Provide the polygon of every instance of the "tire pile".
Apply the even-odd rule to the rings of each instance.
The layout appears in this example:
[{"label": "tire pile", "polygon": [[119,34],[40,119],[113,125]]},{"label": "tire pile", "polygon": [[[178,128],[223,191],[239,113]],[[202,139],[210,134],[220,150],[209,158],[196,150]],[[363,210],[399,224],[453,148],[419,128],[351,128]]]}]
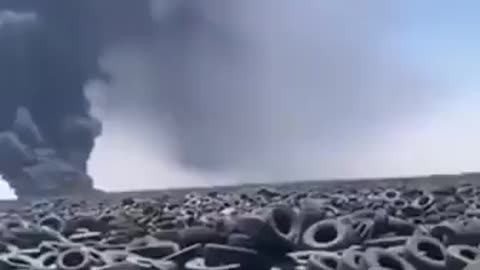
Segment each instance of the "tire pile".
[{"label": "tire pile", "polygon": [[119,270],[123,269],[196,270],[301,270],[469,270],[480,269],[480,188],[469,183],[428,190],[403,187],[377,187],[361,189],[346,186],[341,188],[313,189],[304,192],[261,188],[247,192],[227,192],[189,193],[180,199],[169,198],[145,199],[128,198],[116,203],[90,203],[58,199],[33,203],[27,207],[2,212],[0,220],[0,269]]}]

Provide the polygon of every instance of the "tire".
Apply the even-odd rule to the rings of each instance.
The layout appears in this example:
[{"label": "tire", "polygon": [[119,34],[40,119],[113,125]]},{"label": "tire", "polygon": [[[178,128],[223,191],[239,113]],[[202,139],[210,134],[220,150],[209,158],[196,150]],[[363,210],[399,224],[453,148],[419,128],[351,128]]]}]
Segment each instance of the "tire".
[{"label": "tire", "polygon": [[476,270],[480,269],[480,260],[478,260],[474,262],[465,267],[463,270]]},{"label": "tire", "polygon": [[188,261],[200,255],[200,253],[202,250],[202,244],[198,243],[178,251],[163,258],[161,259],[163,260],[172,261],[176,263],[179,267],[183,267]]},{"label": "tire", "polygon": [[238,233],[233,233],[228,236],[227,244],[231,246],[241,247],[246,248],[255,248],[255,244],[249,236],[244,234]]},{"label": "tire", "polygon": [[257,249],[266,250],[272,253],[284,254],[293,250],[298,233],[298,217],[296,213],[291,207],[284,205],[278,205],[263,209],[256,213],[246,215],[239,217],[236,221],[236,230],[239,232],[249,236]]},{"label": "tire", "polygon": [[307,270],[335,270],[337,269],[339,264],[340,264],[340,258],[336,253],[328,252],[318,252],[316,253],[311,255],[308,261],[307,266]]},{"label": "tire", "polygon": [[428,210],[430,208],[434,205],[435,201],[435,199],[433,195],[427,193],[416,198],[412,203],[412,207],[416,208],[421,209],[424,211]]},{"label": "tire", "polygon": [[394,235],[401,236],[411,236],[414,232],[416,228],[415,224],[412,223],[402,219],[394,217],[390,217],[389,220],[387,228],[388,232],[392,232],[396,234]]},{"label": "tire", "polygon": [[305,250],[303,251],[298,251],[292,252],[287,254],[287,257],[292,259],[291,260],[297,265],[307,266],[305,265],[307,265],[311,256],[318,253],[325,253],[324,251],[312,250]]},{"label": "tire", "polygon": [[302,234],[308,227],[317,222],[324,219],[326,215],[327,210],[324,209],[324,200],[311,198],[307,198],[302,201],[302,203],[299,215],[299,233]]},{"label": "tire", "polygon": [[41,267],[45,269],[48,269],[56,266],[56,264],[59,253],[55,251],[50,251],[43,254],[38,258],[38,262],[39,262]]},{"label": "tire", "polygon": [[148,243],[144,246],[139,246],[127,247],[128,252],[144,258],[153,259],[160,259],[167,256],[179,251],[180,249],[178,244],[174,242],[168,241],[156,241],[154,242]]},{"label": "tire", "polygon": [[374,233],[375,223],[373,220],[365,219],[366,220],[362,220],[354,221],[354,222],[352,226],[353,230],[352,231],[356,239],[353,241],[356,243],[361,243],[369,239],[373,236]]},{"label": "tire", "polygon": [[193,227],[186,228],[178,231],[179,238],[179,242],[182,247],[187,247],[199,243],[218,243],[220,244],[225,243],[226,240],[227,239],[214,229],[202,226],[195,226]]},{"label": "tire", "polygon": [[364,253],[360,251],[352,249],[348,249],[342,254],[340,263],[338,269],[341,270],[361,270],[361,263],[363,259]]},{"label": "tire", "polygon": [[432,228],[431,232],[434,237],[441,240],[447,245],[478,245],[480,242],[480,220],[476,219],[469,219],[467,220],[451,222],[444,222]]},{"label": "tire", "polygon": [[57,259],[57,265],[60,270],[86,270],[90,269],[90,261],[88,252],[86,250],[79,248],[72,248],[60,253]]},{"label": "tire", "polygon": [[39,267],[39,262],[28,256],[13,252],[15,253],[0,255],[0,269],[33,269],[37,267]]},{"label": "tire", "polygon": [[423,236],[416,236],[410,238],[407,242],[405,249],[405,257],[412,265],[418,269],[427,270],[446,270],[446,252],[445,248],[440,241],[434,238]]},{"label": "tire", "polygon": [[372,239],[364,242],[365,246],[368,247],[386,248],[404,245],[408,241],[409,237],[401,236],[395,236],[391,237],[383,237],[375,239]]},{"label": "tire", "polygon": [[304,233],[302,237],[302,246],[306,249],[320,250],[331,251],[335,251],[346,248],[355,240],[351,236],[351,229],[349,225],[334,219],[317,222],[310,226]]},{"label": "tire", "polygon": [[384,191],[382,195],[383,200],[390,202],[392,202],[400,198],[401,195],[399,191],[392,189],[388,189]]},{"label": "tire", "polygon": [[243,269],[240,264],[231,264],[214,267],[210,267],[205,265],[205,259],[200,257],[198,257],[188,261],[185,265],[185,270],[239,270]]},{"label": "tire", "polygon": [[373,249],[368,249],[365,253],[361,262],[362,267],[360,268],[365,270],[369,270],[376,267],[388,269],[399,270],[417,270],[411,264],[401,257],[396,254],[383,249],[375,248],[371,248]]},{"label": "tire", "polygon": [[242,248],[216,244],[207,244],[204,248],[205,265],[214,267],[217,266],[233,264],[240,264],[243,269],[256,269],[260,270],[264,269],[266,270],[271,268],[256,251],[251,249]]},{"label": "tire", "polygon": [[447,252],[447,269],[452,270],[460,270],[464,269],[467,265],[471,264],[478,258],[480,254],[480,250],[476,248],[466,245],[453,245],[448,247]]},{"label": "tire", "polygon": [[57,215],[53,214],[51,214],[44,217],[38,221],[38,225],[43,226],[49,227],[51,229],[57,232],[61,233],[64,231],[65,227],[65,222],[62,218]]}]

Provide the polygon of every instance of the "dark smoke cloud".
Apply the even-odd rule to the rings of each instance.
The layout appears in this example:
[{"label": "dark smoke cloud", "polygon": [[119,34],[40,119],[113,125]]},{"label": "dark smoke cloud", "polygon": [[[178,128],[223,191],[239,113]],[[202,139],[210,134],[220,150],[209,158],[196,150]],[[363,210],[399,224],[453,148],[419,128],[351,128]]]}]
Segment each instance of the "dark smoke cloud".
[{"label": "dark smoke cloud", "polygon": [[[212,172],[226,172],[247,180],[310,178],[343,172],[348,174],[346,164],[355,164],[351,153],[365,151],[378,137],[380,132],[386,132],[428,107],[428,99],[435,93],[433,85],[411,67],[402,62],[401,56],[386,45],[388,34],[395,25],[395,10],[384,1],[364,1],[360,4],[349,1],[206,1],[154,1],[153,12],[156,22],[153,38],[147,42],[123,44],[113,48],[103,56],[104,67],[111,72],[113,80],[106,97],[107,119],[121,119],[127,116],[146,133],[167,133],[169,152],[164,154],[164,139],[141,136],[138,147],[152,148],[152,157],[171,155],[184,168]],[[111,120],[117,131],[127,133],[130,123]],[[361,154],[354,154],[355,158],[361,158]]]},{"label": "dark smoke cloud", "polygon": [[[150,8],[148,3],[132,5],[132,1],[96,1],[48,0],[44,1],[26,0],[2,0],[0,4],[0,90],[0,124],[2,149],[9,149],[22,158],[15,161],[4,150],[0,166],[0,171],[17,192],[25,193],[30,180],[32,185],[48,186],[44,179],[50,178],[60,180],[76,179],[90,181],[89,177],[79,172],[86,172],[88,159],[93,148],[95,139],[101,132],[101,123],[90,115],[90,105],[84,93],[84,87],[89,80],[96,78],[106,78],[98,67],[98,58],[103,48],[128,36],[143,35],[148,32],[147,27],[140,26],[143,22],[138,15],[136,21],[128,29],[122,26],[122,30],[116,32],[116,24],[125,14],[110,11],[113,5],[120,7],[128,2],[128,14],[133,14],[137,9],[146,19]],[[35,195],[32,187],[29,195]],[[76,185],[67,184],[71,188]]]},{"label": "dark smoke cloud", "polygon": [[[20,105],[26,108],[46,144],[75,166],[85,169],[96,136],[100,134],[100,124],[90,116],[91,107],[84,91],[86,86],[97,85],[86,92],[107,127],[99,140],[107,143],[114,136],[132,136],[135,140],[129,145],[116,144],[118,149],[104,149],[94,154],[118,153],[100,164],[117,164],[113,158],[125,161],[127,166],[97,167],[92,174],[97,177],[100,170],[109,170],[99,182],[110,182],[109,187],[120,186],[135,188],[132,178],[145,171],[158,173],[159,162],[168,160],[164,170],[184,170],[191,176],[197,172],[224,173],[245,179],[281,179],[310,177],[320,175],[326,170],[339,171],[351,151],[374,140],[378,130],[387,130],[408,116],[404,109],[407,105],[413,113],[418,112],[431,92],[429,84],[384,45],[387,31],[395,24],[390,15],[395,11],[383,1],[307,1],[245,0],[241,1],[181,0],[150,1],[124,0],[64,0],[26,1],[0,0],[0,8],[19,14],[34,14],[29,23],[14,23],[13,31],[34,31],[24,35],[35,41],[6,37],[0,42],[2,58],[13,60],[0,63],[2,96],[0,103],[2,129],[9,129]],[[148,149],[151,159],[142,163],[128,149]],[[145,174],[151,187],[158,182],[176,180]],[[119,172],[136,171],[131,177],[116,179]],[[91,82],[96,77],[108,78],[107,83]],[[105,102],[98,107],[102,94]],[[106,73],[97,67],[99,61]],[[8,36],[11,31],[0,31]],[[20,117],[29,120],[23,112]]]},{"label": "dark smoke cloud", "polygon": [[80,134],[75,138],[71,133],[73,128],[70,119],[89,119],[89,105],[83,94],[83,85],[95,71],[96,55],[90,53],[84,38],[81,34],[80,25],[74,17],[66,17],[61,11],[68,8],[59,3],[55,8],[36,9],[27,9],[23,12],[23,7],[15,7],[2,13],[3,25],[0,33],[1,71],[1,84],[2,89],[1,108],[2,121],[0,121],[2,129],[11,127],[18,107],[23,106],[28,109],[35,123],[40,127],[41,132],[50,145],[63,155],[68,157],[70,150],[89,153],[93,145],[92,136],[96,131],[84,125],[81,129],[90,134]]}]

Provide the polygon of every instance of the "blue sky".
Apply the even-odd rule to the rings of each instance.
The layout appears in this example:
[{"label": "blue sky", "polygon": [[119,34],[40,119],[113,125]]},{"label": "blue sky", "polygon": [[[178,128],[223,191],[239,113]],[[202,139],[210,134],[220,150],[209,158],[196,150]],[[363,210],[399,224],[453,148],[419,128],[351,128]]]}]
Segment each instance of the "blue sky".
[{"label": "blue sky", "polygon": [[418,170],[408,166],[403,170],[407,175],[409,171],[423,173],[457,173],[463,171],[480,171],[480,164],[476,156],[480,149],[478,140],[480,133],[480,108],[477,104],[480,100],[480,78],[478,74],[480,67],[480,18],[478,14],[480,7],[480,1],[415,1],[396,1],[397,9],[395,13],[395,26],[387,35],[387,39],[405,61],[433,80],[438,86],[436,95],[432,95],[429,107],[425,114],[419,114],[416,120],[417,124],[411,124],[399,130],[395,142],[408,141],[408,136],[401,136],[409,133],[417,149],[404,156],[405,164],[416,162],[425,166],[423,170]]},{"label": "blue sky", "polygon": [[[398,44],[400,50],[410,62],[416,64],[424,71],[436,77],[442,77],[461,88],[464,86],[477,84],[476,77],[480,63],[480,31],[478,27],[480,20],[478,13],[480,9],[480,2],[476,1],[398,1],[399,9],[396,13],[396,30],[389,34]],[[467,90],[458,89],[460,93]]]}]

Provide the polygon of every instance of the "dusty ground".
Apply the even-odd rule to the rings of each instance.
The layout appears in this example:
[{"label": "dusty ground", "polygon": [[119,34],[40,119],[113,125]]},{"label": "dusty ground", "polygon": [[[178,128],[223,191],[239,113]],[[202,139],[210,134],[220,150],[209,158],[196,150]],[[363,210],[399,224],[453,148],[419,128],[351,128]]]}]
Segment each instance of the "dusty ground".
[{"label": "dusty ground", "polygon": [[[438,175],[398,178],[372,179],[331,180],[285,181],[273,183],[250,184],[226,186],[220,186],[196,188],[198,187],[176,189],[160,190],[150,190],[117,192],[107,192],[99,196],[98,194],[91,196],[83,194],[66,198],[70,200],[87,200],[92,203],[101,201],[116,202],[128,197],[139,198],[159,198],[165,196],[172,198],[182,198],[186,194],[193,191],[200,193],[207,193],[211,191],[234,192],[244,192],[264,186],[273,187],[280,190],[293,191],[306,191],[311,189],[326,188],[360,188],[380,186],[391,187],[401,186],[416,187],[428,190],[443,186],[467,182],[475,183],[480,183],[480,173],[467,173],[455,175]],[[0,209],[7,209],[29,204],[29,201],[8,200],[0,200]]]}]

